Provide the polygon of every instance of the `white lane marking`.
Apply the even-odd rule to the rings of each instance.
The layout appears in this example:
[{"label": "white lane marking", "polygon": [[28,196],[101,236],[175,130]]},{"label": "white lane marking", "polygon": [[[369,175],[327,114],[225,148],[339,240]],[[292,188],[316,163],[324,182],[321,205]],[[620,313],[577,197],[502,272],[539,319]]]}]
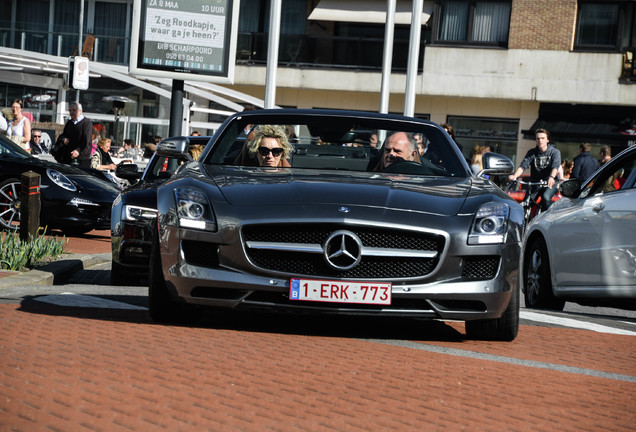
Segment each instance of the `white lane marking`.
[{"label": "white lane marking", "polygon": [[612,334],[636,336],[636,332],[628,330],[624,330],[598,324],[581,321],[569,318],[557,317],[530,311],[520,311],[520,318],[531,321],[576,328],[598,332]]},{"label": "white lane marking", "polygon": [[490,361],[522,366],[577,374],[627,382],[636,383],[636,376],[633,376],[571,366],[514,358],[448,347],[438,346],[432,344],[398,340],[360,339],[365,341],[420,350],[430,352],[467,358],[471,358]]},{"label": "white lane marking", "polygon": [[60,306],[77,307],[84,307],[108,309],[148,310],[147,308],[122,302],[91,296],[72,294],[74,293],[61,293],[63,294],[49,295],[34,298],[35,300]]}]

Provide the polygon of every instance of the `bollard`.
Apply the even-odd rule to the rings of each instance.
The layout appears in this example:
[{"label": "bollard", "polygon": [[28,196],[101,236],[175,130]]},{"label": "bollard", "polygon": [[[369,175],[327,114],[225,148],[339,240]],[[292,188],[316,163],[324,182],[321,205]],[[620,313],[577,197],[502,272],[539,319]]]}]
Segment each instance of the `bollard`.
[{"label": "bollard", "polygon": [[21,179],[20,214],[20,239],[23,241],[30,241],[36,238],[39,230],[41,202],[40,199],[40,175],[32,171],[29,171],[22,174]]}]

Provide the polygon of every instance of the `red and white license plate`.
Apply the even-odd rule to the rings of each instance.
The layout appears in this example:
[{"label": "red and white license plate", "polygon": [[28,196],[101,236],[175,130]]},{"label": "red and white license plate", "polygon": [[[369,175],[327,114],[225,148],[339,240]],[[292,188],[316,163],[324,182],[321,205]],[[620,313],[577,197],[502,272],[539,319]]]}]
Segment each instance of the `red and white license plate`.
[{"label": "red and white license plate", "polygon": [[391,283],[363,282],[349,282],[322,280],[296,279],[290,279],[290,300],[298,300],[328,302],[343,303],[370,304],[391,305],[391,293],[392,287]]}]

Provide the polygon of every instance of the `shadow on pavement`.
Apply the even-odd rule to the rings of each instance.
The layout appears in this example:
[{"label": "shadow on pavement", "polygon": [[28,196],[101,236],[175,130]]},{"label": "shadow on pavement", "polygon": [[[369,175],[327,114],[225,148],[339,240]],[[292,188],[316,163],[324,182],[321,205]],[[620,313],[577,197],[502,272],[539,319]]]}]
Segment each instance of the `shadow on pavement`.
[{"label": "shadow on pavement", "polygon": [[[229,330],[244,332],[271,333],[327,337],[366,339],[392,339],[401,340],[462,342],[466,339],[465,335],[453,327],[443,322],[408,318],[384,317],[320,316],[285,313],[271,313],[216,310],[207,310],[199,324],[191,327]],[[26,297],[21,303],[19,311],[36,314],[52,316],[65,316],[83,319],[158,325],[151,320],[146,309],[124,309],[83,306],[62,306],[43,302],[35,297]],[[100,296],[85,296],[96,299],[104,299],[146,308],[147,300],[145,296],[111,295],[113,296],[98,295]]]}]

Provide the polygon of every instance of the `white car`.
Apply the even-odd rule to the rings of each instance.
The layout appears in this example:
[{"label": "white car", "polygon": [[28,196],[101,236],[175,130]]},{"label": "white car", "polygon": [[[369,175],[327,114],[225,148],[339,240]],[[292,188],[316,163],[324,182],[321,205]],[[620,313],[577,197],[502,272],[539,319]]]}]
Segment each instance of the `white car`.
[{"label": "white car", "polygon": [[563,198],[555,203],[545,212],[533,220],[526,231],[521,263],[522,277],[526,307],[562,310],[566,300],[588,305],[607,305],[624,308],[636,307],[636,146],[631,146],[613,158],[583,183],[577,180],[567,180],[560,187]]}]

